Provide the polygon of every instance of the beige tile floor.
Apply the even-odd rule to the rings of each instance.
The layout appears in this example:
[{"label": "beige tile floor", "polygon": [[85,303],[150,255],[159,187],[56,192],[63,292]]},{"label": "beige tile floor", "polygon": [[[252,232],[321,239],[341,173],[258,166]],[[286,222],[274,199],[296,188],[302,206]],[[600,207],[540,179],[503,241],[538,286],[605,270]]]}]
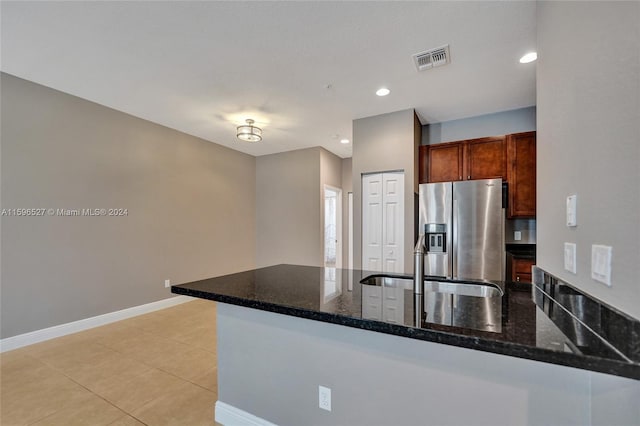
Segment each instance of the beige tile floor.
[{"label": "beige tile floor", "polygon": [[215,302],[197,300],[89,330],[36,344],[0,354],[0,426],[24,425],[89,426],[110,425],[130,426],[139,425],[214,425],[214,405],[217,398],[217,366],[216,353]]}]

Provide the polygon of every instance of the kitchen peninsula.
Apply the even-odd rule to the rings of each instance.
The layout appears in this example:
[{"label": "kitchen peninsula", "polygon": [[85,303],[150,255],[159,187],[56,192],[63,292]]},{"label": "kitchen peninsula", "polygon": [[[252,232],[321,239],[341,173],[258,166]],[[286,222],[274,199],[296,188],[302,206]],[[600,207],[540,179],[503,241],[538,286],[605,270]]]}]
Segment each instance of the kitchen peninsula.
[{"label": "kitchen peninsula", "polygon": [[[216,420],[222,424],[259,419],[257,424],[488,424],[600,424],[600,418],[624,424],[640,418],[637,404],[633,403],[640,391],[640,355],[637,343],[640,329],[638,321],[595,302],[538,269],[533,279],[537,284],[496,283],[502,293],[498,328],[491,332],[480,324],[466,328],[425,321],[415,325],[413,289],[388,287],[396,315],[394,323],[363,317],[366,290],[372,286],[359,283],[372,272],[289,265],[279,265],[171,287],[174,293],[218,301],[218,351],[219,399],[216,405]],[[609,330],[600,330],[593,324],[570,313],[568,306],[577,300],[593,315],[605,315],[621,332],[617,335]],[[318,409],[318,385],[333,389],[332,412]]]}]

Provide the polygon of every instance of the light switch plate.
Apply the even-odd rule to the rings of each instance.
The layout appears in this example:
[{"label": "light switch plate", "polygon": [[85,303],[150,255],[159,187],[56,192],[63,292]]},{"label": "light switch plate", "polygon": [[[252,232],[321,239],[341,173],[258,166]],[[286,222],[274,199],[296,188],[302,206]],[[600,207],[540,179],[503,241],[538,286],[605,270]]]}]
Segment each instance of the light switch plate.
[{"label": "light switch plate", "polygon": [[564,242],[564,269],[572,273],[576,273],[576,243],[568,243]]},{"label": "light switch plate", "polygon": [[577,195],[574,194],[567,197],[566,202],[566,225],[569,227],[573,227],[577,226]]},{"label": "light switch plate", "polygon": [[612,250],[612,246],[596,245],[592,245],[591,272],[591,276],[593,279],[611,287],[611,272]]}]

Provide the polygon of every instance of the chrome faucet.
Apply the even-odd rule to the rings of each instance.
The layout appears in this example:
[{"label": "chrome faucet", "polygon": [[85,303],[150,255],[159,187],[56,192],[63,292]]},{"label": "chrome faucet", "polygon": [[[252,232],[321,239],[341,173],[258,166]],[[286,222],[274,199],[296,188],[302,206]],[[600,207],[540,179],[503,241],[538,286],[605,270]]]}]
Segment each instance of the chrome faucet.
[{"label": "chrome faucet", "polygon": [[414,250],[414,315],[415,327],[422,327],[424,315],[424,303],[423,299],[424,281],[424,255],[426,251],[425,242],[426,236],[423,232],[419,237]]},{"label": "chrome faucet", "polygon": [[426,251],[425,242],[426,235],[423,232],[419,237],[414,249],[414,294],[423,295],[424,277],[424,255]]}]

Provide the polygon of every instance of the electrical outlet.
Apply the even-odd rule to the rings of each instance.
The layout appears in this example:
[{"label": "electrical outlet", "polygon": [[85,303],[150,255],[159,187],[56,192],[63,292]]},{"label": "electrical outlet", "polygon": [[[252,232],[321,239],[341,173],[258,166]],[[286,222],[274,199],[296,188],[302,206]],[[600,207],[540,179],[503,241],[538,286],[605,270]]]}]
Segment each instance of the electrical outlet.
[{"label": "electrical outlet", "polygon": [[522,239],[522,235],[521,231],[514,231],[514,240],[516,241],[520,241]]},{"label": "electrical outlet", "polygon": [[170,279],[165,279],[164,284],[165,288],[169,288],[171,285]]},{"label": "electrical outlet", "polygon": [[331,389],[323,386],[319,386],[319,408],[320,408],[327,411],[331,411]]}]

